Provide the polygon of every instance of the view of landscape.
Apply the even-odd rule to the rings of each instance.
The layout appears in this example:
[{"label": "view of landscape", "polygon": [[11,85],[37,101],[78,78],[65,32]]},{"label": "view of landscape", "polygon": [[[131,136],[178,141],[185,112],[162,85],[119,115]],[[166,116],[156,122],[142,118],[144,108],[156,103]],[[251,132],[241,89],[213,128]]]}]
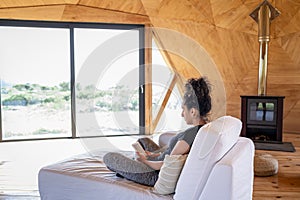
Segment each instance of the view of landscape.
[{"label": "view of landscape", "polygon": [[3,138],[6,139],[17,139],[27,137],[49,137],[49,135],[53,135],[57,137],[66,136],[71,136],[71,131],[70,92],[69,83],[63,82],[57,86],[52,87],[39,85],[40,84],[18,84],[12,85],[2,81],[1,93],[2,109],[2,116],[3,124],[2,122]]},{"label": "view of landscape", "polygon": [[[68,82],[63,82],[56,86],[50,87],[37,84],[20,84],[12,85],[2,81],[1,93],[3,128],[3,139],[41,138],[40,137],[71,137],[71,101],[70,86]],[[130,123],[124,125],[122,116],[131,118],[130,122],[138,122],[138,92],[120,86],[104,90],[97,90],[92,86],[88,86],[82,89],[78,83],[76,89],[76,105],[81,104],[76,113],[83,116],[93,115],[98,122],[96,125],[88,124],[85,133],[79,133],[79,136],[98,135],[103,135],[126,134],[137,134],[139,129],[138,124],[129,125]],[[180,102],[173,93],[170,101],[167,106],[158,128],[158,130],[170,130],[179,129],[181,124],[180,109]],[[154,87],[153,106],[153,111],[158,110],[164,88]],[[112,99],[117,95],[117,100]]]},{"label": "view of landscape", "polygon": [[[5,139],[25,137],[60,137],[71,136],[71,100],[70,87],[69,83],[63,82],[58,85],[53,87],[49,87],[36,84],[21,84],[11,85],[2,83],[1,92],[4,137]],[[127,112],[136,113],[130,115],[138,115],[138,96],[136,91],[130,91],[124,87],[113,88],[103,91],[94,90],[96,89],[92,86],[88,86],[82,89],[79,84],[76,87],[76,98],[77,104],[84,105],[79,107],[84,109],[77,112],[84,115],[93,114],[102,121],[98,129],[107,130],[111,129],[116,126],[110,126],[113,121],[109,119],[110,123],[103,123],[103,118],[108,117],[113,113]],[[118,91],[118,101],[112,101],[115,91]],[[128,94],[137,94],[132,96],[128,100]],[[88,104],[91,100],[95,103],[92,105]]]}]

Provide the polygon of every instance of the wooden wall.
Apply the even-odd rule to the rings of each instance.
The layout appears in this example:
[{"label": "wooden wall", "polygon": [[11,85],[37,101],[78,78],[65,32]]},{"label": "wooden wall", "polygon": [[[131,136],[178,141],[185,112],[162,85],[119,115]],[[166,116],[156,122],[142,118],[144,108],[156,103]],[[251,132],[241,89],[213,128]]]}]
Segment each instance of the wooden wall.
[{"label": "wooden wall", "polygon": [[[257,95],[258,60],[259,46],[257,35],[257,24],[249,15],[263,0],[142,0],[43,0],[17,0],[13,1],[7,0],[0,0],[0,18],[7,19],[21,19],[67,21],[94,22],[129,23],[146,24],[153,27],[165,28],[182,33],[196,41],[207,53],[217,68],[224,83],[226,94],[226,106],[227,114],[240,117],[240,95]],[[300,114],[300,9],[300,0],[268,0],[272,5],[278,9],[282,14],[271,23],[271,38],[268,59],[267,95],[278,95],[285,96],[284,111],[284,131],[300,133],[300,126],[299,122]],[[194,70],[186,70],[179,67],[178,72],[184,71],[184,78],[194,77]],[[161,41],[166,44],[171,42],[176,46],[172,38],[165,37]],[[197,70],[201,73],[199,66],[192,66]],[[174,57],[171,63],[176,63],[176,58]],[[201,56],[199,56],[199,63],[201,63]]]}]

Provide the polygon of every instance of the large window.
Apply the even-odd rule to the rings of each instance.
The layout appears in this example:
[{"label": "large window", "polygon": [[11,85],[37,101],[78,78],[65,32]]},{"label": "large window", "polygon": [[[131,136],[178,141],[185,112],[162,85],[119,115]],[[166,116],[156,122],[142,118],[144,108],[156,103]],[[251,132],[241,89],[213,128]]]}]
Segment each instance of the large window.
[{"label": "large window", "polygon": [[143,115],[143,95],[139,87],[143,87],[144,78],[143,73],[144,56],[143,43],[143,26],[137,25],[102,24],[74,23],[58,23],[48,22],[0,20],[0,84],[1,91],[0,140],[9,140],[45,138],[76,137],[106,135],[139,134],[139,127],[144,126]]},{"label": "large window", "polygon": [[69,30],[65,29],[41,28],[17,27],[5,27],[0,27],[0,41],[1,45],[0,50],[1,82],[2,124],[2,133],[3,139],[14,139],[44,137],[59,136],[57,137],[71,136],[70,85],[70,59]]},{"label": "large window", "polygon": [[[159,117],[158,124],[154,127],[156,132],[162,132],[172,130],[181,130],[189,127],[185,122],[181,115],[182,109],[181,107],[182,103],[182,98],[176,84],[173,88],[170,88],[175,75],[174,73],[165,61],[162,55],[163,49],[159,48],[153,40],[152,43],[152,80],[153,78],[152,90],[153,118]],[[166,105],[163,105],[164,98],[165,98],[168,91],[172,91]],[[158,115],[160,109],[163,109],[163,112],[161,116]],[[164,108],[161,107],[164,106]]]},{"label": "large window", "polygon": [[[78,135],[83,136],[113,135],[120,134],[137,134],[139,131],[139,73],[139,30],[130,30],[96,29],[76,28],[74,30],[75,62],[76,88],[77,128]],[[91,119],[86,122],[85,119]],[[121,41],[122,47],[120,45]]]}]

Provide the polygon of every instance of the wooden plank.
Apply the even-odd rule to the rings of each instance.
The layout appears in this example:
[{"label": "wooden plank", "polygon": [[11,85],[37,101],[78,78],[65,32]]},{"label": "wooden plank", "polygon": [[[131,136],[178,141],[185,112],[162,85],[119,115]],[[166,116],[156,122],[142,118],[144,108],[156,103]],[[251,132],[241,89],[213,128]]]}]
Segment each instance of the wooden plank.
[{"label": "wooden plank", "polygon": [[61,19],[64,13],[65,7],[65,5],[57,5],[53,6],[46,6],[32,7],[16,8],[0,9],[0,18],[7,19],[14,19],[33,20],[44,20],[57,21],[61,21]]},{"label": "wooden plank", "polygon": [[114,23],[145,24],[149,24],[150,22],[148,17],[142,15],[115,11],[104,9],[96,8],[92,8],[84,6],[70,5],[53,5],[49,6],[26,7],[16,8],[0,9],[0,18],[12,19],[35,20],[65,21],[86,22],[91,22]]},{"label": "wooden plank", "polygon": [[148,16],[141,15],[122,12],[104,9],[98,8],[92,8],[84,6],[68,5],[67,5],[65,9],[64,14],[62,18],[62,21],[67,21],[88,22],[94,22],[115,23],[122,23],[141,24],[149,24],[150,22]]},{"label": "wooden plank", "polygon": [[160,5],[162,0],[141,0],[142,3],[145,10],[145,11],[149,17],[154,16],[156,16],[158,13]]},{"label": "wooden plank", "polygon": [[281,12],[281,14],[276,20],[276,27],[277,31],[276,35],[281,37],[282,36],[286,35],[287,36],[292,33],[299,32],[300,30],[299,19],[300,21],[300,14],[299,9],[300,11],[300,2],[297,0],[291,0],[287,2],[285,1],[279,0],[281,1],[276,0],[273,5],[275,5],[277,9]]},{"label": "wooden plank", "polygon": [[61,5],[72,4],[76,4],[80,1],[78,0],[53,0],[49,1],[37,0],[20,0],[16,1],[8,0],[1,0],[0,3],[0,8],[13,8],[30,7],[44,6],[55,5]]},{"label": "wooden plank", "polygon": [[176,75],[177,79],[177,80],[176,84],[180,94],[183,96],[184,90],[184,85],[187,78],[182,74],[176,70],[174,61],[171,57],[167,50],[167,49],[164,45],[164,44],[161,39],[158,33],[153,28],[153,38],[156,44],[159,48],[159,50],[164,60],[167,64],[167,65],[172,72]]},{"label": "wooden plank", "polygon": [[[213,18],[211,13],[207,12],[206,11],[209,6],[210,8],[210,2],[206,0],[206,7],[205,5],[202,9],[202,5],[196,2],[184,1],[163,0],[160,5],[159,10],[159,11],[156,16],[162,18],[167,19],[178,20],[183,22],[188,21],[186,20],[191,21],[199,23],[203,23],[212,24],[213,22]],[[202,10],[207,9],[204,11]]]},{"label": "wooden plank", "polygon": [[253,200],[260,200],[283,199],[300,199],[300,173],[299,175],[300,167],[300,134],[295,134],[283,133],[283,141],[292,142],[295,148],[296,148],[296,152],[269,151],[257,150],[254,152],[257,154],[266,153],[271,155],[278,160],[279,167],[277,175],[266,177],[254,177],[253,196]]},{"label": "wooden plank", "polygon": [[[242,1],[238,0],[227,1],[225,4],[223,1],[215,0],[211,0],[211,6],[214,16],[214,21],[217,26],[220,27],[231,30],[237,31],[246,32],[250,34],[256,35],[258,27],[255,21],[250,18],[248,14],[252,12],[249,7],[245,6]],[[255,3],[258,5],[259,3],[260,2]]]},{"label": "wooden plank", "polygon": [[154,122],[153,120],[153,124],[152,127],[154,131],[157,126],[159,121],[168,102],[170,96],[175,85],[177,80],[177,77],[174,73],[173,78],[168,88],[165,96],[157,114],[155,117]]},{"label": "wooden plank", "polygon": [[152,134],[154,130],[152,126],[152,32],[149,26],[145,27],[145,134],[150,135],[148,134]]},{"label": "wooden plank", "polygon": [[91,0],[80,0],[79,3],[81,5],[89,6],[90,7],[107,9],[111,10],[120,11],[128,13],[134,13],[144,15],[146,15],[143,5],[140,0],[133,0],[127,1],[121,0],[123,1],[117,0],[103,0],[99,1]]}]

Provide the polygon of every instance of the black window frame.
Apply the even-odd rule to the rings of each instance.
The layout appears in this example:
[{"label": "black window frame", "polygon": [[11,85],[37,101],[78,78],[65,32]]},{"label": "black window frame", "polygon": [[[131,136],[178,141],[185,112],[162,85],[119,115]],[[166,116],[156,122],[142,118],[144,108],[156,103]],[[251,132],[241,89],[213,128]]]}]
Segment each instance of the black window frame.
[{"label": "black window frame", "polygon": [[[69,29],[70,37],[70,79],[71,101],[71,129],[72,137],[35,138],[17,139],[13,139],[3,140],[2,119],[2,104],[0,107],[0,142],[24,141],[41,140],[57,139],[76,138],[82,138],[76,135],[76,100],[74,87],[75,83],[75,65],[74,42],[74,29],[77,28],[102,29],[129,30],[137,29],[139,32],[139,95],[139,135],[144,135],[145,133],[145,79],[145,25],[141,24],[129,24],[109,23],[87,22],[68,22],[50,21],[28,20],[20,20],[0,19],[0,26],[23,27],[46,28],[60,28]],[[126,136],[124,135],[119,135],[107,136],[90,136],[93,137],[105,137]],[[0,95],[0,102],[2,102],[1,99],[1,92]],[[89,135],[84,138],[89,138]],[[127,137],[130,134],[126,134]],[[131,135],[137,135],[136,133]]]}]

